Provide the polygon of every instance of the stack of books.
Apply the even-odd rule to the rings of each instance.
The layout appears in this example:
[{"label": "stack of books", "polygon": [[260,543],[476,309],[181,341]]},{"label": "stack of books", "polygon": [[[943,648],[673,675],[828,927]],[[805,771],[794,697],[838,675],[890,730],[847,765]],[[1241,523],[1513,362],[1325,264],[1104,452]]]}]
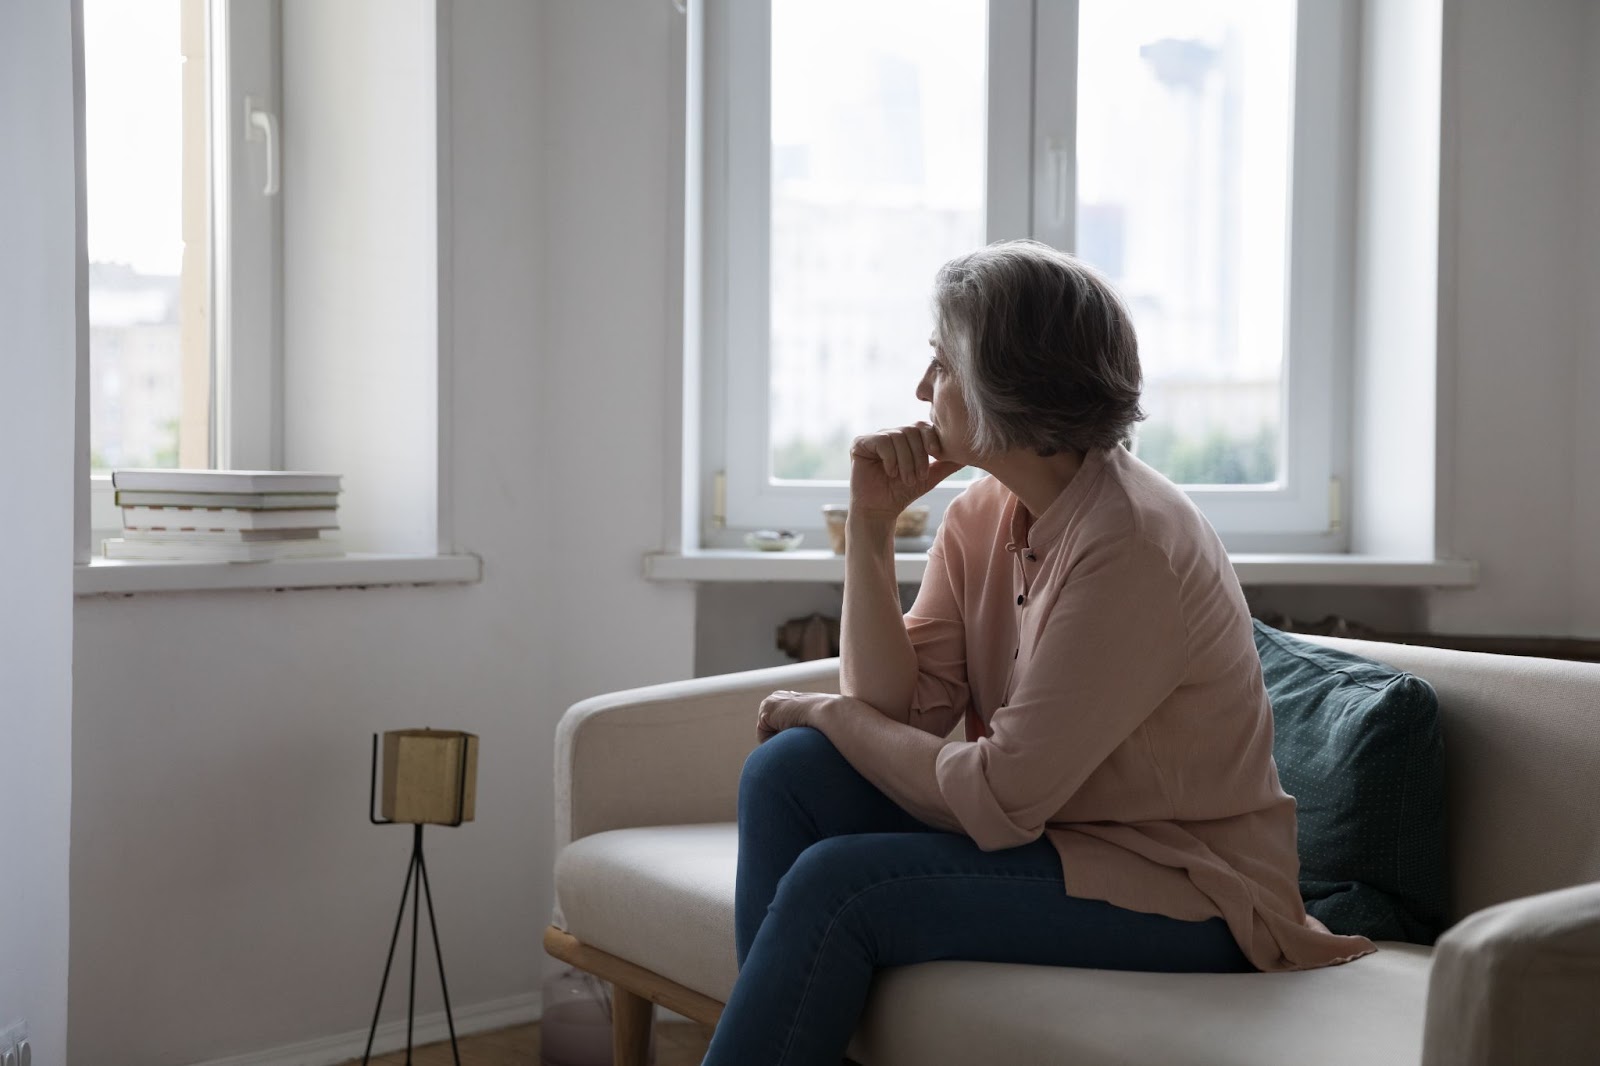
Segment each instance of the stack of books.
[{"label": "stack of books", "polygon": [[336,511],[341,475],[303,472],[153,469],[115,470],[112,475],[116,503],[122,514],[123,536],[103,541],[104,556],[113,559],[247,562],[342,555]]}]

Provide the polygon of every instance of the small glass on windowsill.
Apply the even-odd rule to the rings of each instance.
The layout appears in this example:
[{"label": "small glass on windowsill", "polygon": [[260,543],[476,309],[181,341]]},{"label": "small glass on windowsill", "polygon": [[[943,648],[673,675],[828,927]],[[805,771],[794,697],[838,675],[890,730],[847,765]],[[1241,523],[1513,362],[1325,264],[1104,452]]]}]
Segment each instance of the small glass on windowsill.
[{"label": "small glass on windowsill", "polygon": [[[915,552],[926,551],[932,539],[926,534],[931,509],[925,505],[914,505],[907,508],[897,517],[894,530],[896,552]],[[845,554],[845,534],[848,512],[848,505],[824,505],[822,510],[833,552],[839,555]]]}]

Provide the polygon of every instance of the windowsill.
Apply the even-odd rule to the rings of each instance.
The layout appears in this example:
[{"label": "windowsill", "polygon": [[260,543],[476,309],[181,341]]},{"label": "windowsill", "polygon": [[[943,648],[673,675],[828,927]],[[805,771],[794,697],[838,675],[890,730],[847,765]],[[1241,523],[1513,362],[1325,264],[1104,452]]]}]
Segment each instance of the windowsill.
[{"label": "windowsill", "polygon": [[76,596],[162,592],[254,589],[290,589],[479,583],[482,577],[482,560],[473,554],[438,555],[352,554],[337,557],[241,563],[215,562],[153,562],[98,559],[75,567],[74,588]]},{"label": "windowsill", "polygon": [[[1408,587],[1470,587],[1477,583],[1477,563],[1465,560],[1400,559],[1348,554],[1236,554],[1231,557],[1242,585],[1331,585]],[[844,558],[829,551],[801,550],[780,553],[729,549],[702,549],[679,553],[654,553],[644,556],[645,577],[654,581],[731,582],[811,582],[842,583],[845,572]],[[902,584],[919,584],[927,561],[924,553],[896,553],[895,562],[896,581]]]}]

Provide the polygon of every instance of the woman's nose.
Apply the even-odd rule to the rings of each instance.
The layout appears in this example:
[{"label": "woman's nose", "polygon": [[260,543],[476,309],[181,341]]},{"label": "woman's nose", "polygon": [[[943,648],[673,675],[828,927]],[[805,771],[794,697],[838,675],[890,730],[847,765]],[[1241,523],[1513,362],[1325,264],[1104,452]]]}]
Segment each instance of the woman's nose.
[{"label": "woman's nose", "polygon": [[929,376],[926,372],[919,382],[915,391],[915,395],[918,400],[924,402],[932,403],[932,390]]}]

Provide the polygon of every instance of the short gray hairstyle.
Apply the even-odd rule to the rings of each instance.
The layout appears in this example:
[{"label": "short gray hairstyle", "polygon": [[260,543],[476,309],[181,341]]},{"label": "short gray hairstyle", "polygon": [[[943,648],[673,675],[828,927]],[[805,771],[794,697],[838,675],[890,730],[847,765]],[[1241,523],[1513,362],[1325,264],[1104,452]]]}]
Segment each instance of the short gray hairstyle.
[{"label": "short gray hairstyle", "polygon": [[934,295],[937,339],[952,363],[951,370],[968,409],[972,450],[983,456],[1023,446],[1046,456],[1065,449],[1081,452],[1123,444],[1144,414],[1140,406],[1142,379],[1136,336],[1128,310],[1106,277],[1078,258],[1033,240],[1001,241],[949,261],[937,273]]}]

